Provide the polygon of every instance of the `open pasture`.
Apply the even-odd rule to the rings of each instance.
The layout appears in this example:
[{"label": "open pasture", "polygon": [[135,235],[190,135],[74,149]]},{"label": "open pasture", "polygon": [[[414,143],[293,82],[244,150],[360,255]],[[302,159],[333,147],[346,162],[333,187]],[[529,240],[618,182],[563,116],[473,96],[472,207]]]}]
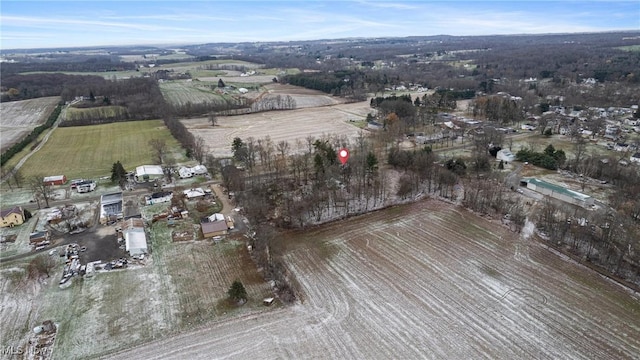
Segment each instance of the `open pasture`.
[{"label": "open pasture", "polygon": [[10,102],[3,102],[0,106],[0,133],[1,137],[0,146],[0,151],[4,151],[28,134],[37,126],[45,122],[52,111],[60,100],[59,97],[48,97]]},{"label": "open pasture", "polygon": [[159,84],[162,94],[166,101],[175,106],[184,105],[188,102],[193,104],[208,103],[222,103],[226,102],[225,97],[213,91],[208,83],[203,84],[199,82],[189,82],[182,80],[176,80],[174,81],[166,81]]},{"label": "open pasture", "polygon": [[443,359],[635,359],[640,350],[640,299],[635,295],[586,268],[552,252],[536,241],[522,237],[455,206],[431,200],[405,206],[396,207],[300,233],[295,232],[281,237],[286,260],[303,293],[302,302],[298,305],[263,314],[256,313],[214,322],[199,329],[148,344],[116,354],[129,359],[165,358],[170,359],[230,358],[238,354],[250,358],[340,358],[359,359],[420,358]]},{"label": "open pasture", "polygon": [[152,153],[148,144],[149,139],[163,139],[168,144],[169,150],[178,161],[184,160],[180,146],[160,119],[148,121],[136,121],[87,126],[57,128],[43,147],[26,161],[21,169],[25,177],[37,174],[46,175],[65,174],[68,179],[77,178],[93,178],[110,175],[112,164],[119,160],[129,172],[139,165],[153,163]]},{"label": "open pasture", "polygon": [[352,124],[349,120],[363,120],[370,109],[368,102],[351,103],[314,108],[279,111],[273,111],[243,115],[231,116],[218,116],[218,126],[212,127],[206,118],[197,118],[181,120],[194,135],[204,139],[210,153],[217,157],[228,157],[232,155],[231,144],[235,136],[245,140],[250,137],[256,139],[263,139],[268,135],[275,144],[281,141],[288,141],[292,152],[297,151],[296,139],[304,142],[306,137],[311,136],[318,138],[327,135],[345,136],[352,139],[356,138],[362,130]]}]

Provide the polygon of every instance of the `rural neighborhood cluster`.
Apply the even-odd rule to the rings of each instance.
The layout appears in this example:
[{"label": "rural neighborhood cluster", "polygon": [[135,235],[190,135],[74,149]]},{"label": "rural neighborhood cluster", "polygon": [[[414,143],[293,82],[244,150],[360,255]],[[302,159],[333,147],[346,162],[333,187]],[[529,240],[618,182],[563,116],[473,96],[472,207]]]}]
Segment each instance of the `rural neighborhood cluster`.
[{"label": "rural neighborhood cluster", "polygon": [[263,358],[590,358],[633,359],[640,352],[640,32],[610,33],[460,37],[446,36],[249,43],[219,43],[181,46],[109,47],[38,50],[2,50],[0,234],[0,357],[25,359],[148,358],[234,358],[241,354]]}]

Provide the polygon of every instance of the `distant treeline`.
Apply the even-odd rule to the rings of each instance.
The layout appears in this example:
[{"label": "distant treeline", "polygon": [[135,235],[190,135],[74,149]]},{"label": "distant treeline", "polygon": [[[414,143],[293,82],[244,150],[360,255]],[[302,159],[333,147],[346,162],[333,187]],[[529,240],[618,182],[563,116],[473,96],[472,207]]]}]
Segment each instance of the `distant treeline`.
[{"label": "distant treeline", "polygon": [[9,75],[28,72],[93,72],[103,72],[116,71],[135,70],[137,64],[119,61],[117,58],[105,57],[94,57],[81,61],[64,61],[60,60],[48,61],[39,61],[7,63],[3,63],[0,71],[4,82],[4,77]]},{"label": "distant treeline", "polygon": [[[91,88],[103,87],[106,81],[102,76],[88,75],[70,75],[59,73],[43,73],[41,74],[15,75],[3,76],[1,87],[3,93],[0,99],[2,102],[22,100],[41,97],[57,96],[61,96],[65,93],[72,94],[84,95],[88,96]],[[68,101],[70,96],[65,96]]]},{"label": "distant treeline", "polygon": [[10,159],[17,153],[21,151],[28,145],[37,139],[38,136],[47,129],[51,128],[57,119],[60,114],[63,105],[59,104],[49,116],[47,120],[44,124],[38,126],[32,130],[32,132],[20,141],[12,146],[0,155],[0,166],[4,166],[6,162]]}]

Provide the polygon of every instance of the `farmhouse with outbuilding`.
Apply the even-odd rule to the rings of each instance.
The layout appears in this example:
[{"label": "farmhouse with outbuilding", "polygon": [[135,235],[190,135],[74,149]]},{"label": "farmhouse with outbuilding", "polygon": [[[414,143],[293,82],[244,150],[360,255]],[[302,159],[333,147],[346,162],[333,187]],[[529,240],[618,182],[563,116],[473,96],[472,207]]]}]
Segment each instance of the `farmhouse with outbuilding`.
[{"label": "farmhouse with outbuilding", "polygon": [[0,227],[10,227],[17,226],[23,224],[25,220],[24,212],[20,205],[12,208],[3,210],[0,211]]}]

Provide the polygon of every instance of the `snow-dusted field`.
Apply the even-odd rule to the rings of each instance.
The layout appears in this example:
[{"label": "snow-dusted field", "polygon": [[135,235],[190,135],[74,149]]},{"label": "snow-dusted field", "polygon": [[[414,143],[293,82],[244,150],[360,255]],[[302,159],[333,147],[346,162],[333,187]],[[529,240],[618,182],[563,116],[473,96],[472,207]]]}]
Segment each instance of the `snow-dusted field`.
[{"label": "snow-dusted field", "polygon": [[3,102],[0,106],[0,130],[1,138],[0,145],[2,152],[25,136],[38,125],[45,122],[47,118],[59,100],[58,96],[41,98],[10,102]]},{"label": "snow-dusted field", "polygon": [[407,359],[422,358],[445,359],[633,359],[640,355],[640,301],[637,295],[579,265],[557,256],[532,239],[525,239],[459,208],[436,201],[425,201],[417,204],[389,209],[283,238],[289,244],[286,259],[304,294],[302,303],[265,313],[256,312],[211,323],[199,329],[148,344],[117,354],[119,358],[135,359],[288,358]]},{"label": "snow-dusted field", "polygon": [[317,139],[325,135],[345,136],[354,140],[362,130],[352,124],[349,120],[364,120],[370,110],[368,102],[358,102],[360,103],[343,104],[313,108],[309,108],[281,111],[273,111],[243,115],[218,117],[218,125],[214,127],[204,118],[185,119],[181,120],[193,135],[202,137],[207,145],[210,153],[217,157],[228,157],[232,156],[231,145],[235,136],[245,140],[252,136],[255,140],[269,136],[275,145],[281,141],[288,141],[292,152],[297,151],[296,140],[301,140],[306,148],[305,138],[310,135]]}]

